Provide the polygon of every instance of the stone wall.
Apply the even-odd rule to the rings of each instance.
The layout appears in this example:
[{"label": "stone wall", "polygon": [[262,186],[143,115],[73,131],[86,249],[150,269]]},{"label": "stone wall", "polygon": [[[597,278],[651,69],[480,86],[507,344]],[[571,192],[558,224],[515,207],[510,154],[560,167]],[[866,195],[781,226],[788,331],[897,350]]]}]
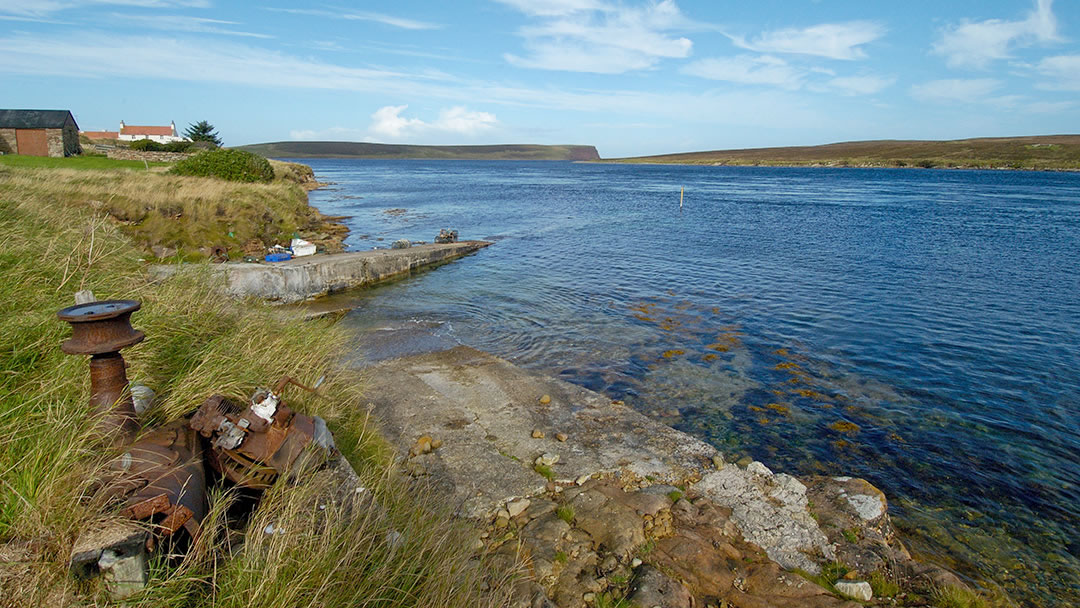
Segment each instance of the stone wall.
[{"label": "stone wall", "polygon": [[142,151],[132,150],[125,148],[119,148],[107,151],[107,157],[112,159],[129,160],[143,160],[149,162],[174,162],[185,159],[194,154],[188,153]]},{"label": "stone wall", "polygon": [[16,147],[16,134],[15,129],[9,129],[0,129],[0,153],[5,154],[14,154]]},{"label": "stone wall", "polygon": [[46,137],[49,157],[65,157],[64,133],[62,129],[46,129]]}]

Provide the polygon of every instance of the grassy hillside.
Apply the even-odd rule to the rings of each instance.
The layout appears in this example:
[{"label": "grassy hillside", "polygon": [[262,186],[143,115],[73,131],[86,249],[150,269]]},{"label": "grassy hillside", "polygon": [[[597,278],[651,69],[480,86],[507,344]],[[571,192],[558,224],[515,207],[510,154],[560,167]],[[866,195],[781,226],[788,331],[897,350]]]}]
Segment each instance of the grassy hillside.
[{"label": "grassy hillside", "polygon": [[1080,134],[1002,138],[985,138],[944,141],[911,141],[889,140],[847,142],[816,146],[764,148],[698,152],[614,159],[604,162],[719,165],[834,166],[987,168],[1038,169],[1057,169],[1080,170]]},{"label": "grassy hillside", "polygon": [[[183,561],[155,558],[149,587],[125,604],[129,606],[281,608],[297,606],[486,606],[500,604],[501,577],[462,540],[474,533],[448,516],[448,508],[396,475],[384,443],[372,432],[360,379],[337,364],[350,339],[343,329],[317,322],[291,322],[265,304],[226,300],[211,288],[209,273],[155,284],[147,281],[140,250],[114,217],[86,202],[102,196],[102,189],[124,193],[143,192],[145,172],[83,172],[0,168],[0,296],[7,312],[0,319],[0,607],[108,605],[97,583],[77,583],[68,576],[67,562],[75,537],[93,521],[117,517],[115,508],[84,497],[106,457],[91,445],[87,357],[63,355],[58,347],[71,330],[55,316],[80,289],[92,289],[99,298],[131,298],[143,301],[131,322],[146,333],[146,341],[125,351],[129,377],[155,389],[159,396],[146,418],[161,423],[186,414],[215,391],[242,400],[253,390],[287,374],[309,384],[326,374],[320,398],[300,390],[286,393],[291,407],[327,418],[339,445],[388,515],[347,517],[330,504],[324,517],[289,517],[288,534],[262,534],[268,521],[279,525],[286,513],[313,512],[311,488],[279,483],[258,508],[243,551],[231,550],[223,514],[236,492],[215,492],[201,538]],[[219,204],[231,216],[236,195],[253,202],[269,196],[265,186],[240,185],[230,192],[213,183],[201,189],[196,182],[151,181],[152,186],[198,190],[212,212]]]},{"label": "grassy hillside", "polygon": [[287,244],[295,233],[331,251],[340,250],[345,228],[330,221],[308,204],[305,186],[314,179],[308,167],[284,163],[273,163],[277,180],[266,184],[245,184],[214,179],[171,175],[160,169],[145,170],[142,161],[122,161],[91,157],[41,159],[22,156],[0,156],[0,188],[17,192],[45,204],[61,201],[102,211],[136,244],[148,253],[157,247],[165,248],[180,258],[201,261],[207,258],[207,249],[217,246],[226,247],[231,258],[240,258],[246,253],[261,254],[271,244]]},{"label": "grassy hillside", "polygon": [[383,159],[495,160],[530,160],[583,161],[600,159],[594,146],[565,145],[511,145],[453,146],[428,146],[366,143],[360,142],[314,142],[286,141],[242,146],[238,148],[268,157],[279,158],[358,158]]}]

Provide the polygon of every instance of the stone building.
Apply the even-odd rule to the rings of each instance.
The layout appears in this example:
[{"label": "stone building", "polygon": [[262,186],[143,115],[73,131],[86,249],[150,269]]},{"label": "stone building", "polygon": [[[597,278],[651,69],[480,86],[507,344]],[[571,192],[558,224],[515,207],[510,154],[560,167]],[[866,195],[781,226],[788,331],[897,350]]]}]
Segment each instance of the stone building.
[{"label": "stone building", "polygon": [[37,156],[62,157],[80,154],[82,150],[79,141],[78,127],[70,111],[66,110],[0,110],[0,154],[15,154]]}]

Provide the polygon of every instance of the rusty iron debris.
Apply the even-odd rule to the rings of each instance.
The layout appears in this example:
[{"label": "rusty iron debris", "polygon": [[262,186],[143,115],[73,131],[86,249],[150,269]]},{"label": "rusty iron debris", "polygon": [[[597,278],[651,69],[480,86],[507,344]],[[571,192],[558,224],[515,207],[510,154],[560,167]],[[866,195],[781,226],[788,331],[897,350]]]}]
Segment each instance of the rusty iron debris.
[{"label": "rusty iron debris", "polygon": [[189,426],[210,441],[210,463],[217,472],[239,486],[259,490],[268,488],[279,476],[314,460],[324,461],[333,455],[333,440],[322,418],[296,413],[281,401],[279,394],[289,383],[314,391],[286,376],[273,389],[258,389],[245,409],[222,395],[213,395],[204,402],[190,420]]},{"label": "rusty iron debris", "polygon": [[119,351],[142,341],[145,337],[143,332],[134,329],[130,323],[130,315],[141,307],[140,302],[129,300],[108,300],[76,305],[59,310],[58,317],[72,326],[72,337],[62,344],[61,349],[68,354],[90,355],[91,405],[95,414],[99,416],[97,431],[108,441],[119,445],[132,441],[139,429],[133,401],[129,392],[125,361]]},{"label": "rusty iron debris", "polygon": [[212,395],[191,415],[147,432],[135,440],[140,428],[120,350],[143,341],[145,335],[131,326],[129,317],[142,305],[133,299],[86,302],[58,311],[58,317],[72,325],[72,337],[61,345],[64,353],[90,355],[91,405],[99,420],[96,429],[111,447],[123,452],[108,462],[93,488],[108,502],[120,505],[122,515],[132,521],[127,526],[116,520],[106,526],[86,530],[78,538],[69,560],[72,574],[82,577],[101,575],[115,597],[124,597],[142,587],[147,579],[148,557],[160,540],[184,531],[191,540],[199,538],[202,522],[208,511],[208,466],[237,486],[258,491],[268,489],[279,477],[318,467],[339,456],[324,419],[297,413],[282,402],[280,395],[290,384],[316,394],[322,378],[311,388],[286,375],[270,389],[258,389],[245,407],[221,395]]}]

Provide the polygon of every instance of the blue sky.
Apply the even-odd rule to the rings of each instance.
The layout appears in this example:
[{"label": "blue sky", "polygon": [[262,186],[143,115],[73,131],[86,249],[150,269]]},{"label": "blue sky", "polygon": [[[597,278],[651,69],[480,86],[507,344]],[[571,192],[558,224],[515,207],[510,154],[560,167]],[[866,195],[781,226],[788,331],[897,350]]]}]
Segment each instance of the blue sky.
[{"label": "blue sky", "polygon": [[213,122],[228,145],[295,139],[437,144],[532,143],[594,143],[604,157],[727,148],[814,144],[861,139],[944,139],[1080,132],[1080,0],[905,0],[893,2],[780,0],[485,0],[445,2],[252,2],[217,0],[0,0],[0,107],[71,109],[82,129],[116,129],[120,120],[133,124]]}]

